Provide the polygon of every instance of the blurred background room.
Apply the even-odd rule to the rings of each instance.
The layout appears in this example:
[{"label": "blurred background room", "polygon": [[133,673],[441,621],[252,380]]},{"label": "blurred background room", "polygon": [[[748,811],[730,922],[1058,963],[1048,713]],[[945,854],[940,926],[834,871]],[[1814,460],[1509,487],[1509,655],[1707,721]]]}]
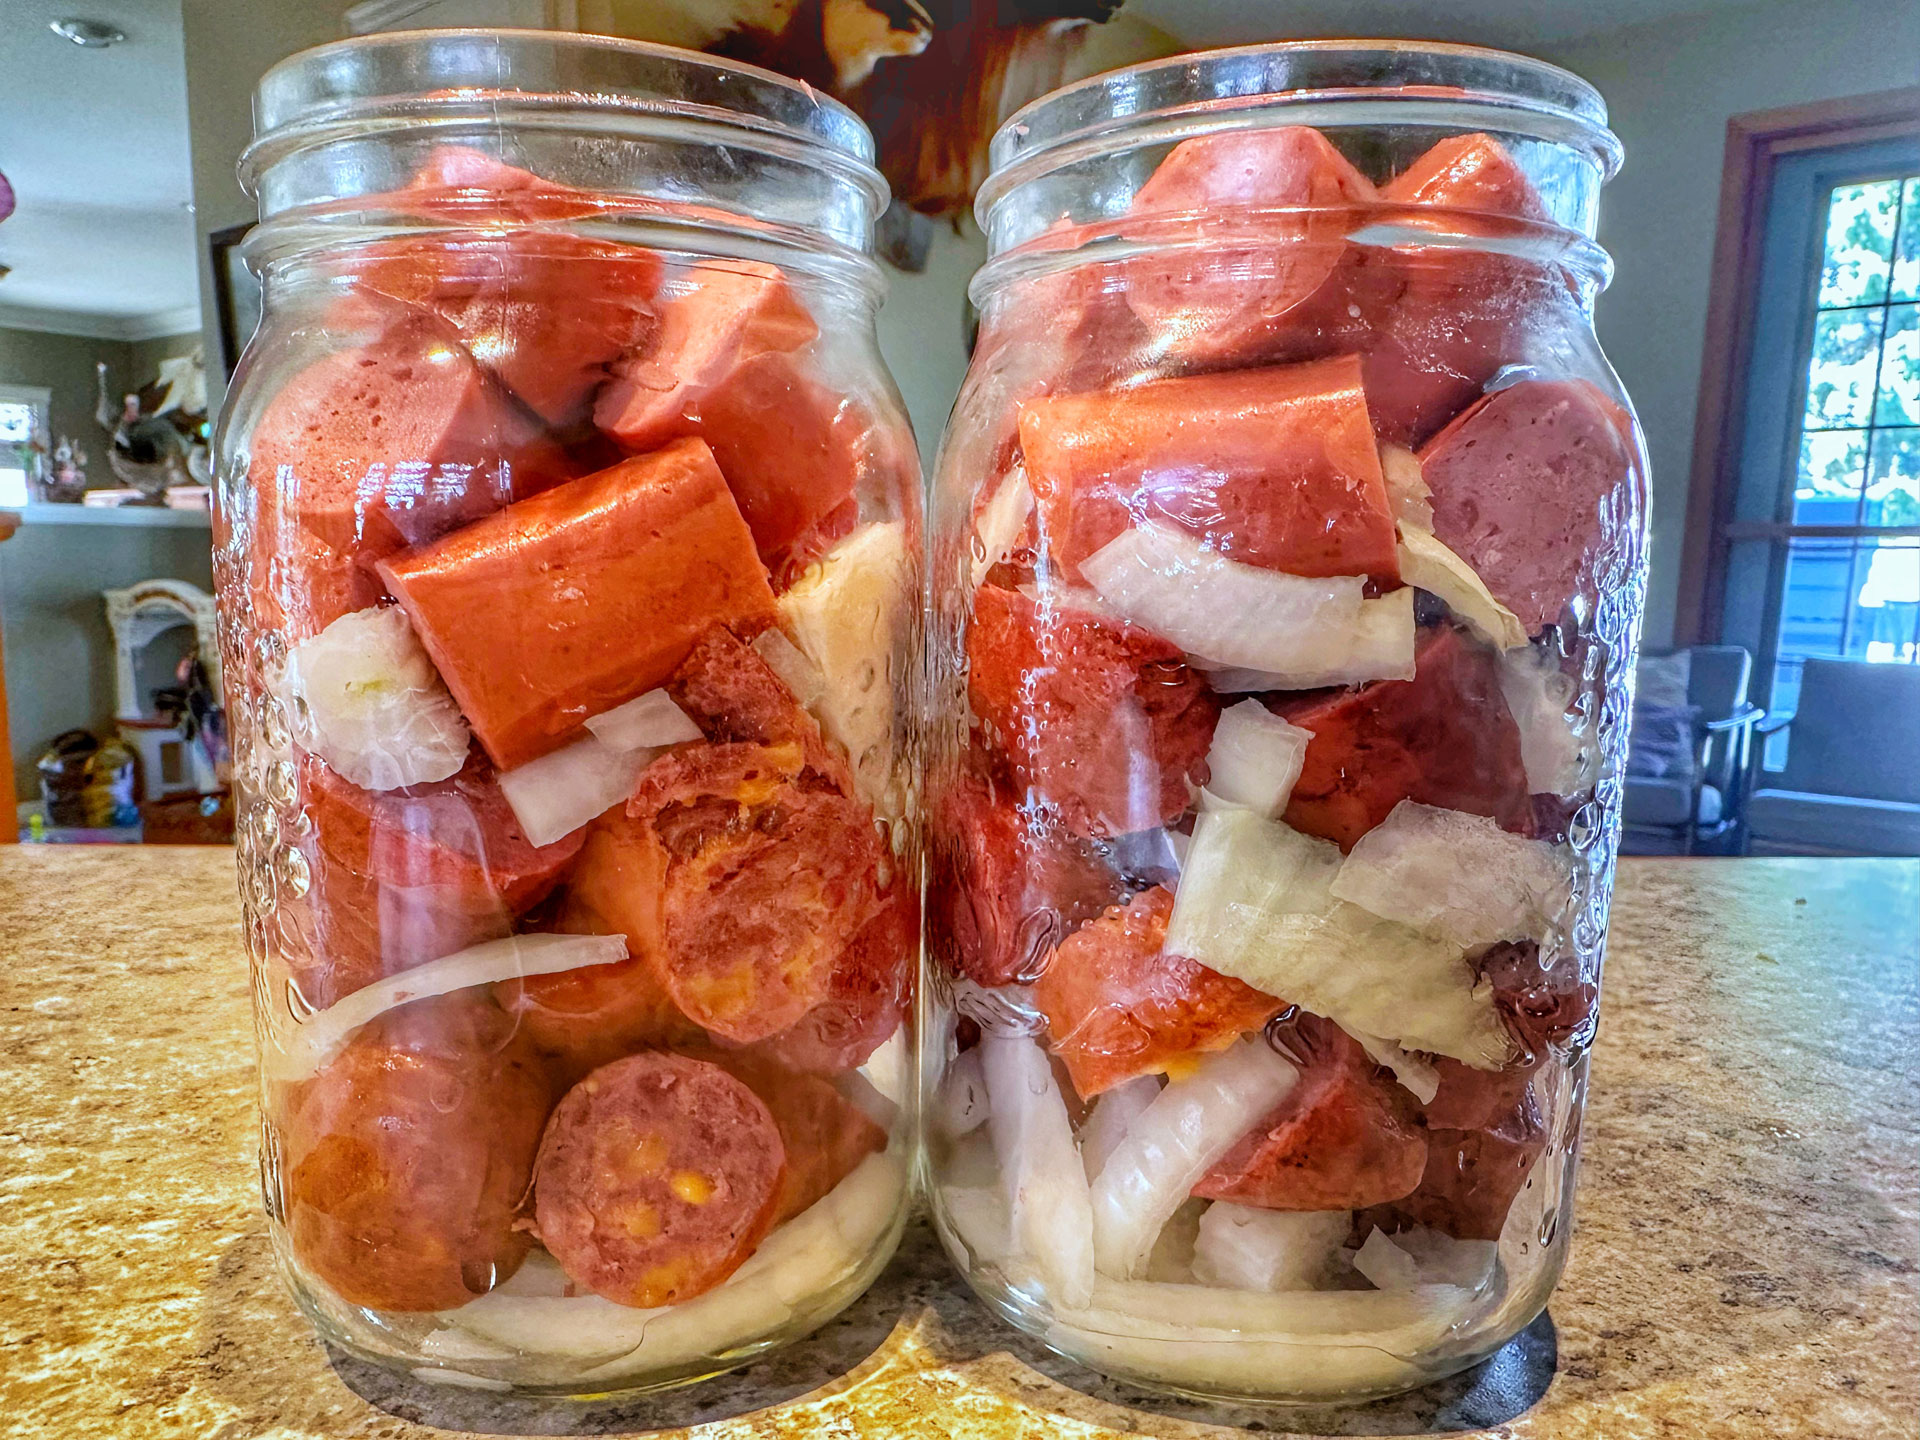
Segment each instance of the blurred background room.
[{"label": "blurred background room", "polygon": [[1631,757],[1624,781],[1625,849],[1642,853],[1920,854],[1920,6],[1877,0],[1306,0],[996,0],[237,0],[13,0],[0,30],[0,628],[1,837],[32,841],[199,841],[231,835],[211,612],[208,425],[257,310],[257,290],[235,251],[254,214],[235,177],[255,81],[280,57],[328,39],[385,29],[497,24],[591,30],[711,49],[797,75],[846,98],[873,126],[897,201],[882,232],[892,287],[881,336],[929,462],[968,359],[967,281],[986,253],[968,210],[994,126],[1047,88],[1106,68],[1201,47],[1292,37],[1401,36],[1495,45],[1566,65],[1602,90],[1628,158],[1603,201],[1600,236],[1617,268],[1597,313],[1600,338],[1640,409],[1652,452],[1654,549]]}]

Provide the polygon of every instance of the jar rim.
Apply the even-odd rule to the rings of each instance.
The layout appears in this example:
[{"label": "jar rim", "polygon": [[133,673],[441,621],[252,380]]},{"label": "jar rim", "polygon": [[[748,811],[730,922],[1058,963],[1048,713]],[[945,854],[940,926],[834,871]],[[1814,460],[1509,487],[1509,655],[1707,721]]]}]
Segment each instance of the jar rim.
[{"label": "jar rim", "polygon": [[263,75],[253,97],[255,137],[238,162],[242,185],[252,195],[262,174],[285,154],[346,130],[390,127],[416,121],[532,114],[563,106],[576,113],[602,114],[611,125],[648,115],[721,127],[739,133],[741,141],[785,148],[800,146],[874,196],[877,209],[885,206],[888,186],[876,167],[874,138],[853,110],[808,84],[750,64],[664,44],[567,31],[468,28],[384,32],[325,43],[281,60]]},{"label": "jar rim", "polygon": [[990,234],[992,211],[1018,187],[1061,167],[1119,147],[1173,143],[1199,135],[1290,124],[1430,124],[1464,130],[1496,130],[1577,146],[1590,154],[1605,180],[1617,171],[1623,150],[1608,126],[1606,104],[1597,89],[1573,73],[1548,62],[1493,48],[1422,41],[1343,39],[1262,43],[1176,55],[1094,75],[1041,97],[1015,112],[996,132],[990,147],[991,170],[976,199],[975,215]]}]

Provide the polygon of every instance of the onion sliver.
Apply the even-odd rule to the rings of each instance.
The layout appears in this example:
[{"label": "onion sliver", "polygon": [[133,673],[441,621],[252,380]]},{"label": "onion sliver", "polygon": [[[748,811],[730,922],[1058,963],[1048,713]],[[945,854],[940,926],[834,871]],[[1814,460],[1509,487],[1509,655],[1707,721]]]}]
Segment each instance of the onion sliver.
[{"label": "onion sliver", "polygon": [[1311,1291],[1345,1268],[1341,1255],[1352,1224],[1351,1211],[1279,1211],[1221,1201],[1210,1205],[1200,1219],[1193,1260],[1194,1279],[1205,1285],[1260,1292]]},{"label": "onion sliver", "polygon": [[1389,442],[1380,446],[1380,461],[1390,506],[1400,525],[1431,531],[1433,524],[1431,491],[1425,481],[1421,465],[1413,451]]},{"label": "onion sliver", "polygon": [[875,522],[852,532],[778,598],[784,629],[823,680],[812,710],[827,737],[843,747],[853,768],[857,793],[885,819],[905,814],[905,780],[896,761],[894,684],[903,658],[896,654],[911,618],[909,596],[917,605],[919,573],[915,557],[909,555],[903,521]]},{"label": "onion sliver", "polygon": [[1430,533],[1402,525],[1398,550],[1399,567],[1402,581],[1439,597],[1453,614],[1483,640],[1503,650],[1528,644],[1526,630],[1515,614],[1497,600],[1467,563]]},{"label": "onion sliver", "polygon": [[1544,938],[1554,916],[1565,907],[1572,880],[1572,855],[1547,843],[1512,834],[1485,817],[1404,800],[1355,844],[1331,882],[1331,894],[1382,918],[1406,925],[1472,951],[1498,941]]},{"label": "onion sliver", "polygon": [[803,707],[811,709],[818,703],[826,688],[826,681],[814,663],[776,627],[770,627],[754,639],[752,647]]},{"label": "onion sliver", "polygon": [[382,790],[448,779],[466,764],[470,740],[469,727],[403,612],[396,607],[365,609],[339,617],[319,633],[291,647],[277,698],[286,708],[295,738],[347,780],[367,790]]},{"label": "onion sliver", "polygon": [[619,962],[627,957],[626,937],[598,935],[523,934],[486,942],[424,964],[368,985],[315,1014],[294,1032],[283,1055],[269,1056],[264,1065],[271,1079],[295,1082],[308,1078],[335,1056],[353,1033],[388,1011],[416,1000],[521,977],[556,973]]},{"label": "onion sliver", "polygon": [[1228,560],[1179,530],[1151,520],[1128,529],[1081,563],[1081,572],[1107,608],[1157,634],[1198,659],[1215,665],[1279,673],[1322,669],[1340,661],[1348,649],[1361,613],[1364,578],[1357,576],[1310,579]]},{"label": "onion sliver", "polygon": [[1218,667],[1196,660],[1212,689],[1221,694],[1312,688],[1360,683],[1378,679],[1413,679],[1417,633],[1413,588],[1404,587],[1381,597],[1362,599],[1359,614],[1343,634],[1328,637],[1323,659],[1283,670]]},{"label": "onion sliver", "polygon": [[1162,1081],[1155,1075],[1136,1076],[1100,1094],[1081,1128],[1078,1136],[1085,1173],[1091,1183],[1123,1141],[1132,1125],[1160,1094]]},{"label": "onion sliver", "polygon": [[1005,478],[976,518],[973,550],[970,561],[970,591],[977,591],[989,570],[1004,559],[1017,541],[1035,507],[1035,501],[1023,467],[1015,467]]},{"label": "onion sliver", "polygon": [[1429,1062],[1391,1040],[1365,1032],[1348,1029],[1347,1034],[1360,1044],[1374,1063],[1392,1071],[1398,1083],[1423,1104],[1430,1104],[1437,1095],[1439,1080],[1437,1069]]},{"label": "onion sliver", "polygon": [[948,1066],[936,1092],[931,1108],[933,1125],[937,1132],[952,1141],[971,1133],[987,1120],[990,1109],[982,1067],[980,1047],[976,1046],[959,1054]]},{"label": "onion sliver", "polygon": [[990,1032],[979,1042],[991,1113],[988,1123],[1006,1197],[1015,1249],[1033,1264],[1053,1304],[1073,1306],[1088,1304],[1094,1273],[1094,1221],[1087,1182],[1066,1109],[1045,1050],[1030,1036]]},{"label": "onion sliver", "polygon": [[658,752],[650,749],[619,749],[590,734],[561,749],[499,774],[499,786],[529,842],[536,846],[551,845],[632,796],[640,773]]},{"label": "onion sliver", "polygon": [[1301,771],[1312,732],[1287,722],[1256,701],[1248,700],[1223,710],[1217,723],[1207,758],[1209,777],[1207,792],[1228,804],[1243,806],[1271,819],[1283,811]]},{"label": "onion sliver", "polygon": [[1353,1268],[1380,1291],[1408,1291],[1416,1288],[1420,1281],[1418,1265],[1412,1256],[1394,1244],[1384,1231],[1375,1226],[1354,1256]]},{"label": "onion sliver", "polygon": [[975,1265],[1006,1266],[1013,1249],[1004,1195],[998,1187],[949,1185],[941,1187],[935,1193],[934,1212],[936,1224],[948,1238],[949,1245],[962,1249],[971,1256]]},{"label": "onion sliver", "polygon": [[1242,809],[1201,810],[1164,942],[1166,953],[1182,955],[1354,1030],[1393,1039],[1408,1049],[1438,1052],[1482,1068],[1498,1068],[1510,1052],[1506,1032],[1494,1010],[1491,986],[1477,983],[1462,947],[1382,919],[1333,896],[1330,887],[1343,862],[1338,847]]},{"label": "onion sliver", "polygon": [[1173,1081],[1132,1121],[1125,1137],[1100,1170],[1091,1190],[1096,1266],[1101,1273],[1123,1279],[1136,1275],[1145,1267],[1159,1233],[1207,1170],[1286,1096],[1297,1080],[1297,1068],[1256,1035],[1205,1059],[1184,1079]]},{"label": "onion sliver", "polygon": [[1522,763],[1531,793],[1571,797],[1592,785],[1598,764],[1592,720],[1569,711],[1578,689],[1573,678],[1565,674],[1549,648],[1538,646],[1504,652],[1500,658],[1501,690],[1520,733]]},{"label": "onion sliver", "polygon": [[586,720],[586,728],[601,741],[617,750],[658,748],[701,739],[702,733],[697,724],[678,706],[664,689],[655,689],[621,705]]},{"label": "onion sliver", "polygon": [[872,1154],[829,1194],[767,1236],[752,1256],[720,1286],[680,1305],[648,1309],[628,1308],[594,1295],[553,1298],[493,1292],[438,1316],[441,1322],[520,1354],[602,1361],[579,1376],[588,1380],[614,1379],[639,1371],[665,1368],[736,1349],[782,1325],[868,1261],[903,1205],[905,1168],[895,1156]]}]

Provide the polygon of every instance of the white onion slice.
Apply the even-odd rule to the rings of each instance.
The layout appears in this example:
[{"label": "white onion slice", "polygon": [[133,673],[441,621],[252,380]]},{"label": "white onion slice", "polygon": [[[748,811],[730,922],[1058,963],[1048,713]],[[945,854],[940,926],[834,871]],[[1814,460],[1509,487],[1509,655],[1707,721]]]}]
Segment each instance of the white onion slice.
[{"label": "white onion slice", "polygon": [[1375,1227],[1353,1257],[1353,1268],[1380,1291],[1410,1291],[1420,1283],[1419,1268],[1412,1256],[1401,1249],[1380,1229]]},{"label": "white onion slice", "polygon": [[1508,1055],[1508,1040],[1492,1004],[1491,986],[1477,985],[1463,948],[1382,919],[1332,896],[1331,885],[1343,862],[1337,847],[1241,809],[1223,808],[1199,813],[1164,947],[1354,1030],[1393,1039],[1407,1048],[1445,1054],[1482,1068],[1498,1068]]},{"label": "white onion slice", "polygon": [[667,1368],[743,1346],[830,1296],[831,1287],[857,1273],[872,1257],[904,1200],[905,1171],[900,1159],[885,1153],[869,1156],[828,1195],[769,1234],[750,1258],[720,1286],[680,1305],[650,1309],[628,1308],[594,1295],[556,1297],[513,1294],[503,1287],[437,1317],[443,1324],[524,1355],[604,1362],[578,1374],[582,1380],[615,1379],[641,1371]]},{"label": "white onion slice", "polygon": [[373,791],[445,780],[461,770],[469,754],[470,728],[401,609],[373,607],[341,616],[317,634],[291,647],[278,695],[298,741],[351,783]]},{"label": "white onion slice", "polygon": [[1132,1125],[1161,1093],[1161,1079],[1155,1075],[1139,1075],[1103,1092],[1096,1100],[1090,1113],[1082,1125],[1078,1137],[1083,1166],[1089,1182],[1093,1181],[1123,1141]]},{"label": "white onion slice", "polygon": [[[1354,1290],[1261,1292],[1144,1281],[1117,1281],[1103,1275],[1095,1285],[1093,1308],[1125,1320],[1124,1333],[1180,1339],[1195,1330],[1239,1333],[1276,1339],[1290,1335],[1357,1344],[1373,1343],[1383,1333],[1418,1326],[1450,1308],[1456,1313],[1465,1296],[1402,1292],[1391,1294]],[[1433,1286],[1430,1291],[1455,1290],[1450,1286]]]},{"label": "white onion slice", "polygon": [[885,1040],[872,1051],[857,1072],[882,1097],[897,1109],[907,1105],[911,1086],[910,1043],[907,1026],[904,1020]]},{"label": "white onion slice", "polygon": [[1374,1063],[1392,1071],[1400,1085],[1424,1104],[1431,1103],[1437,1094],[1439,1082],[1438,1070],[1428,1061],[1388,1039],[1357,1030],[1347,1029],[1347,1033],[1360,1044]]},{"label": "white onion slice", "polygon": [[1103,1274],[1126,1279],[1142,1272],[1161,1230],[1208,1169],[1293,1088],[1299,1071],[1257,1035],[1203,1060],[1187,1078],[1170,1082],[1134,1121],[1093,1182],[1091,1194],[1096,1268]]},{"label": "white onion slice", "polygon": [[1243,806],[1271,819],[1283,811],[1301,771],[1312,732],[1287,722],[1256,701],[1248,700],[1223,710],[1217,723],[1207,758],[1210,779],[1206,788],[1211,795],[1229,804]]},{"label": "white onion slice", "polygon": [[1035,507],[1035,501],[1023,467],[1015,467],[1005,478],[975,519],[975,538],[971,557],[970,590],[977,591],[989,570],[1003,560],[1018,540]]},{"label": "white onion slice", "polygon": [[816,707],[824,692],[826,683],[818,668],[776,627],[770,627],[755,638],[751,647],[761,656],[802,707],[810,710]]},{"label": "white onion slice", "polygon": [[1500,658],[1500,686],[1520,734],[1523,766],[1531,793],[1571,797],[1591,787],[1599,765],[1591,719],[1569,712],[1577,691],[1574,680],[1563,672],[1549,649],[1536,646],[1504,652]]},{"label": "white onion slice", "polygon": [[971,1133],[988,1119],[990,1107],[981,1061],[981,1047],[976,1046],[961,1053],[948,1065],[937,1090],[932,1107],[932,1119],[937,1132],[949,1139],[958,1139]]},{"label": "white onion slice", "polygon": [[703,738],[701,730],[664,689],[655,689],[621,705],[586,720],[584,725],[595,737],[616,750],[637,750],[645,748],[660,748]]},{"label": "white onion slice", "polygon": [[1285,1212],[1221,1201],[1209,1206],[1200,1221],[1193,1262],[1194,1279],[1200,1283],[1223,1288],[1261,1292],[1310,1291],[1325,1283],[1344,1267],[1343,1252],[1352,1221],[1351,1211]]},{"label": "white onion slice", "polygon": [[1044,1049],[1035,1039],[1023,1035],[988,1033],[979,1045],[991,1109],[989,1127],[1005,1193],[1016,1251],[1033,1265],[1052,1304],[1079,1307],[1089,1302],[1094,1271],[1093,1222],[1088,1186],[1063,1100]]},{"label": "white onion slice", "polygon": [[499,786],[529,842],[539,847],[556,842],[631,797],[642,769],[660,752],[649,749],[619,750],[591,733],[560,749],[499,774]]},{"label": "white onion slice", "polygon": [[1403,800],[1353,847],[1330,884],[1331,893],[1374,914],[1472,951],[1501,940],[1544,939],[1554,918],[1567,904],[1572,882],[1572,856],[1547,843],[1512,834],[1488,818]]},{"label": "white onion slice", "polygon": [[1437,596],[1472,632],[1503,651],[1528,644],[1527,632],[1515,614],[1496,599],[1473,569],[1458,555],[1429,532],[1403,524],[1397,551],[1401,581]]},{"label": "white onion slice", "polygon": [[778,598],[784,630],[823,679],[812,708],[826,736],[843,747],[853,768],[857,793],[883,817],[893,819],[906,813],[906,778],[896,761],[895,682],[899,678],[896,653],[906,626],[914,624],[918,569],[908,550],[903,521],[870,523],[848,535]]},{"label": "white onion slice", "polygon": [[1380,446],[1380,460],[1389,503],[1399,524],[1431,532],[1433,525],[1430,487],[1425,483],[1421,464],[1412,450],[1389,443]]},{"label": "white onion slice", "polygon": [[418,966],[361,988],[311,1017],[293,1033],[283,1055],[269,1054],[263,1065],[271,1079],[294,1082],[311,1077],[337,1053],[354,1033],[389,1010],[417,1000],[520,977],[549,974],[619,962],[628,956],[625,937],[614,935],[523,934],[486,942]]},{"label": "white onion slice", "polygon": [[1492,1278],[1498,1251],[1498,1243],[1491,1241],[1457,1239],[1437,1229],[1417,1225],[1392,1237],[1395,1248],[1414,1259],[1419,1283],[1423,1285],[1449,1285],[1471,1290],[1483,1289]]},{"label": "white onion slice", "polygon": [[1362,599],[1358,616],[1344,632],[1326,637],[1323,659],[1282,670],[1252,670],[1240,667],[1213,668],[1209,663],[1195,662],[1217,693],[1321,688],[1384,679],[1404,680],[1414,678],[1417,631],[1413,588],[1403,587],[1382,597]]},{"label": "white onion slice", "polygon": [[1347,651],[1360,616],[1364,578],[1357,576],[1310,579],[1227,560],[1183,532],[1151,520],[1128,529],[1081,563],[1080,571],[1108,609],[1170,641],[1196,659],[1217,665],[1278,673],[1313,670],[1337,664]]},{"label": "white onion slice", "polygon": [[995,1265],[1005,1270],[1014,1250],[1004,1195],[999,1187],[946,1185],[939,1188],[935,1196],[934,1214],[936,1225],[949,1236],[949,1246],[956,1244],[970,1255],[974,1266]]}]

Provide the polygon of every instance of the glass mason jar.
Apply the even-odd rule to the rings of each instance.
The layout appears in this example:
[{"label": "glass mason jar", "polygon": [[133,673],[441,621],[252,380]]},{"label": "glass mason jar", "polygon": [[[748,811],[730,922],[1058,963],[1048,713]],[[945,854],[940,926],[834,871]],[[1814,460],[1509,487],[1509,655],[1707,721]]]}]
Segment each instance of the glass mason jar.
[{"label": "glass mason jar", "polygon": [[298,1300],[329,1342],[430,1379],[561,1394],[632,1390],[719,1372],[820,1325],[870,1283],[898,1239],[910,1162],[911,1009],[919,929],[913,762],[904,701],[918,676],[922,538],[914,441],[874,337],[883,280],[868,251],[886,191],[857,118],[807,88],[762,71],[662,47],[546,33],[461,31],[370,37],[295,55],[262,80],[243,176],[261,203],[248,257],[264,281],[264,316],[229,394],[220,434],[216,566],[236,769],[240,869],[261,1057],[263,1186],[273,1235]]},{"label": "glass mason jar", "polygon": [[1609,265],[1591,239],[1598,191],[1620,155],[1597,93],[1557,68],[1494,52],[1423,44],[1272,45],[1172,59],[1098,77],[1041,99],[1002,128],[978,208],[993,254],[975,281],[980,341],[943,450],[934,497],[927,768],[929,1017],[923,1036],[927,1160],[938,1226],[952,1255],[993,1308],[1063,1353],[1125,1379],[1204,1395],[1299,1400],[1385,1395],[1470,1366],[1543,1308],[1563,1262],[1616,843],[1630,685],[1644,585],[1646,486],[1642,439],[1589,323]]}]

